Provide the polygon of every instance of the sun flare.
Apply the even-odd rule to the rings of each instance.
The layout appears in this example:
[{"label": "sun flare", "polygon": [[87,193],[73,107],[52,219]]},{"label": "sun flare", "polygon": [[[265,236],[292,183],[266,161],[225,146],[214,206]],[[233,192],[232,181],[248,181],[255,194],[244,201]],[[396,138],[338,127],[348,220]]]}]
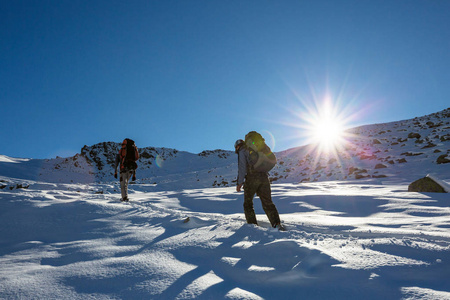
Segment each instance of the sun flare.
[{"label": "sun flare", "polygon": [[309,138],[309,142],[315,145],[321,153],[335,152],[344,146],[345,142],[345,121],[342,116],[342,114],[338,108],[333,106],[333,102],[327,99],[319,105],[318,103],[314,110],[309,110],[309,116],[306,120],[308,124],[305,128],[307,132],[306,134]]},{"label": "sun flare", "polygon": [[313,142],[319,144],[323,151],[328,151],[341,145],[344,137],[344,127],[342,123],[334,117],[328,116],[329,117],[324,117],[317,120],[312,124],[311,133],[312,138]]}]

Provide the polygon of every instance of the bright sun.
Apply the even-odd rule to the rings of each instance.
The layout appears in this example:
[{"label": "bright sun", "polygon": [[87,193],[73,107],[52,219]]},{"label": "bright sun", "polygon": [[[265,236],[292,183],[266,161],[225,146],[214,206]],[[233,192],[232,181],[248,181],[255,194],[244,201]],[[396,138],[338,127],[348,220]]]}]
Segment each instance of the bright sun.
[{"label": "bright sun", "polygon": [[311,113],[310,118],[308,118],[308,134],[312,143],[317,144],[321,151],[322,152],[327,152],[335,150],[340,147],[345,143],[344,135],[345,131],[345,122],[340,118],[339,114],[332,106],[330,101],[325,101],[321,107],[317,107],[315,113]]},{"label": "bright sun", "polygon": [[322,149],[328,151],[339,146],[343,140],[344,127],[340,121],[330,116],[324,116],[317,120],[312,124],[312,138],[314,142],[319,144]]}]

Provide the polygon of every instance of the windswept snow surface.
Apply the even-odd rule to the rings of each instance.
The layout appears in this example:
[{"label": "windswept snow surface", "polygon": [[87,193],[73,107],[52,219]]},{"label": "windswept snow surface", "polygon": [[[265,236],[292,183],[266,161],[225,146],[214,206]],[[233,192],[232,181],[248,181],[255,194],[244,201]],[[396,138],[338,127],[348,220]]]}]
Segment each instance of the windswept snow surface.
[{"label": "windswept snow surface", "polygon": [[371,180],[339,182],[335,181],[295,184],[276,184],[272,186],[274,200],[288,231],[280,232],[271,228],[262,210],[259,199],[255,197],[255,207],[260,226],[245,224],[242,205],[244,195],[235,192],[234,187],[168,190],[152,184],[130,185],[130,203],[121,203],[118,184],[59,184],[0,177],[0,204],[0,299],[305,299],[450,299],[450,198],[448,194],[407,192],[408,183],[396,183]]}]

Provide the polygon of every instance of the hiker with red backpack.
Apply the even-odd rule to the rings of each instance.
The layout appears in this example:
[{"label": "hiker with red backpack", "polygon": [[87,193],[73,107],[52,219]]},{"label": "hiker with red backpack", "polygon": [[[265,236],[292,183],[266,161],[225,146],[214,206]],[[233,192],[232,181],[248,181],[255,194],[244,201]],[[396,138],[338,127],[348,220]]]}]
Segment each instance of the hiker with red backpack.
[{"label": "hiker with red backpack", "polygon": [[259,196],[264,210],[272,226],[284,232],[285,229],[281,223],[277,209],[272,200],[270,183],[268,173],[276,164],[276,157],[266,144],[264,139],[260,134],[255,131],[251,131],[245,137],[245,141],[240,139],[235,142],[235,153],[238,154],[238,174],[236,191],[239,192],[244,185],[244,211],[247,223],[257,225],[257,221],[253,204],[253,199],[255,194]]},{"label": "hiker with red backpack", "polygon": [[136,172],[137,166],[136,162],[139,158],[139,153],[134,141],[127,138],[122,142],[122,146],[119,152],[116,156],[115,165],[115,170],[114,177],[117,178],[117,169],[120,164],[120,183],[122,199],[120,200],[123,202],[128,202],[128,183],[131,177],[134,182],[136,179]]}]

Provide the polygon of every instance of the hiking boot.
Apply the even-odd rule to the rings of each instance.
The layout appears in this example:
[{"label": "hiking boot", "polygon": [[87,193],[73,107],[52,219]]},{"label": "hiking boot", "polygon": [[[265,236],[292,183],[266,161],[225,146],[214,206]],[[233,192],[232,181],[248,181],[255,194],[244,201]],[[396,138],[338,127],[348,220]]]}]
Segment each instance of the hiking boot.
[{"label": "hiking boot", "polygon": [[280,231],[287,231],[285,227],[280,223],[274,226],[274,228],[276,228]]},{"label": "hiking boot", "polygon": [[128,197],[125,197],[121,199],[121,202],[128,202],[129,201]]}]

